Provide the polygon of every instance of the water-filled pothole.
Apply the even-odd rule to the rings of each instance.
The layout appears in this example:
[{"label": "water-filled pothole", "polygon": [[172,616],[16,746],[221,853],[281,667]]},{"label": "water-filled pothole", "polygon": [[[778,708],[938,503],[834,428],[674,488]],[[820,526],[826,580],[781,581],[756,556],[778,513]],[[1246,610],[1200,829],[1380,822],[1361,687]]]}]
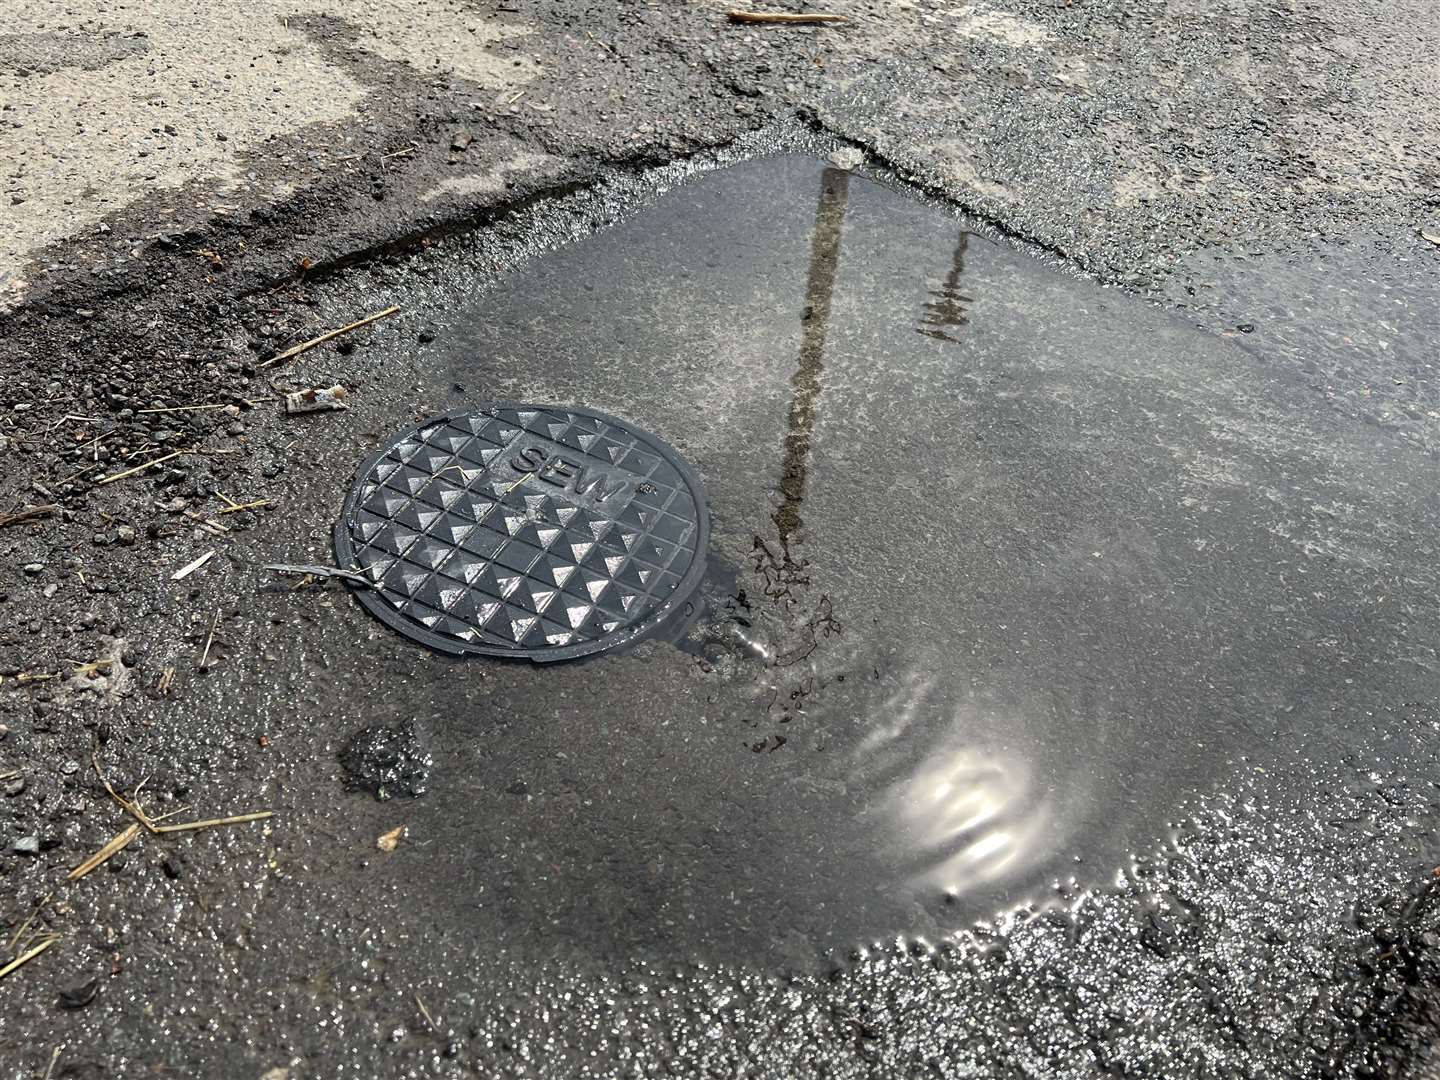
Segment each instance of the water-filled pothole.
[{"label": "water-filled pothole", "polygon": [[712,513],[710,607],[686,650],[655,640],[630,653],[542,669],[424,659],[405,682],[407,712],[435,716],[432,791],[408,813],[418,843],[388,870],[460,912],[481,939],[521,951],[566,942],[606,952],[651,948],[773,960],[902,933],[939,934],[1009,904],[1111,879],[1130,851],[1155,846],[1186,802],[1289,746],[1345,740],[1353,716],[1433,692],[1434,623],[1404,597],[1435,587],[1435,466],[1395,437],[1336,415],[1323,398],[1228,343],[968,231],[950,215],[808,158],[740,165],[679,188],[648,213],[538,260],[454,316],[459,330],[429,377],[438,403],[459,383],[490,399],[575,402],[634,419],[680,449],[702,474]]}]

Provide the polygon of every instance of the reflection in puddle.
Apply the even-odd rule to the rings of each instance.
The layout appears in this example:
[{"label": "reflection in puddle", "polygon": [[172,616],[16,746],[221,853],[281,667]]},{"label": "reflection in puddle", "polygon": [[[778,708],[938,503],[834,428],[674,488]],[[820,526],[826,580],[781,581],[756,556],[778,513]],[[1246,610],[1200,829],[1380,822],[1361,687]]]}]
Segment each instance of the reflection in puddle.
[{"label": "reflection in puddle", "polygon": [[938,289],[930,290],[931,299],[923,304],[925,313],[921,318],[922,325],[916,328],[918,333],[934,338],[958,344],[959,339],[948,332],[948,328],[957,328],[967,325],[969,321],[968,311],[965,305],[973,302],[973,297],[960,293],[960,281],[965,269],[965,256],[971,234],[962,231],[954,248],[952,266]]},{"label": "reflection in puddle", "polygon": [[975,705],[955,701],[934,678],[915,671],[884,705],[854,754],[858,779],[870,793],[865,814],[894,853],[898,872],[922,893],[943,892],[952,898],[1024,874],[1062,840],[1049,799],[1038,792],[1031,761],[990,744],[994,732],[1023,728],[1015,719],[983,714]]},{"label": "reflection in puddle", "polygon": [[843,170],[827,169],[821,175],[821,189],[812,236],[799,364],[791,382],[792,398],[786,431],[782,483],[783,503],[773,517],[788,561],[790,537],[801,525],[800,506],[804,498],[811,442],[815,424],[816,407],[820,393],[825,344],[840,253],[841,229],[848,197],[849,174]]}]

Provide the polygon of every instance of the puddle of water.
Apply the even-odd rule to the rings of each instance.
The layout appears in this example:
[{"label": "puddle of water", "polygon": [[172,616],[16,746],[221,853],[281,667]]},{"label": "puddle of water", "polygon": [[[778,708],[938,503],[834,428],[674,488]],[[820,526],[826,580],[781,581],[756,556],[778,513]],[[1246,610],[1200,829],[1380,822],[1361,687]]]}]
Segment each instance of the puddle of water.
[{"label": "puddle of water", "polygon": [[706,609],[674,636],[623,655],[543,669],[419,656],[407,687],[416,715],[435,715],[433,788],[408,819],[427,840],[396,873],[425,884],[427,903],[456,905],[479,938],[508,949],[697,952],[773,962],[896,935],[942,935],[1009,904],[1039,903],[1112,879],[1130,852],[1155,847],[1190,798],[1227,785],[1243,756],[1266,762],[1295,747],[1345,743],[1354,716],[1435,689],[1435,466],[1399,439],[1336,416],[1309,390],[1167,315],[973,237],[948,215],[806,158],[739,165],[676,190],[648,213],[537,261],[457,313],[449,365],[429,373],[434,401],[453,402],[456,383],[484,397],[583,404],[633,420],[675,444],[702,472],[714,520]]}]

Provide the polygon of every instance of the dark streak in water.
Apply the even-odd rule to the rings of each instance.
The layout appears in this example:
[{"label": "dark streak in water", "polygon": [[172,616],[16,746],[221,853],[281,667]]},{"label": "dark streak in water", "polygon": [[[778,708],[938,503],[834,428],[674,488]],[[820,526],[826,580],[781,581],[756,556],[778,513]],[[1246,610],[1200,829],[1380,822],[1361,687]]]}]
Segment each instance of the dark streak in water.
[{"label": "dark streak in water", "polygon": [[791,381],[792,401],[788,419],[781,487],[784,501],[773,517],[787,558],[790,538],[801,526],[800,506],[804,498],[816,406],[820,392],[825,341],[840,254],[841,229],[847,201],[849,174],[843,170],[827,169],[823,172],[811,247],[799,365]]},{"label": "dark streak in water", "polygon": [[940,288],[929,293],[933,299],[923,305],[926,312],[921,318],[922,326],[916,328],[917,333],[958,344],[958,339],[945,329],[967,325],[969,320],[965,305],[973,302],[973,298],[960,293],[960,280],[964,272],[964,260],[970,234],[962,231],[955,248],[951,268]]}]

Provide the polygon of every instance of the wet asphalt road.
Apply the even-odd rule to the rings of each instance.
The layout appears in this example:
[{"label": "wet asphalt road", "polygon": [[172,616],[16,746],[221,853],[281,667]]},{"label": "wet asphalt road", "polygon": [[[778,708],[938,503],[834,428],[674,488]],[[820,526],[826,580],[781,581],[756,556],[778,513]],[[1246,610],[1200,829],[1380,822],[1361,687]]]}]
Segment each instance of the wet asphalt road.
[{"label": "wet asphalt road", "polygon": [[[135,289],[165,370],[186,370],[184,395],[122,365],[100,397],[40,401],[42,418],[177,405],[268,393],[248,357],[395,302],[402,316],[294,366],[299,381],[352,386],[351,412],[290,422],[260,409],[187,430],[224,454],[88,493],[55,482],[75,471],[21,409],[9,426],[12,503],[58,492],[69,514],[5,535],[8,580],[3,752],[26,782],[6,800],[14,839],[36,835],[40,856],[0,853],[17,923],[39,899],[60,944],[1,985],[6,1066],[17,1076],[68,1075],[1319,1075],[1383,1066],[1424,1075],[1424,1007],[1398,1007],[1392,926],[1434,862],[1434,259],[1413,231],[1431,197],[1419,172],[1368,198],[1299,184],[1264,218],[1265,241],[1206,228],[1245,220],[1234,197],[1120,196],[1095,221],[1073,185],[1109,160],[1082,143],[1062,170],[1049,121],[1047,170],[995,166],[1034,185],[1000,212],[988,180],[934,166],[915,191],[882,168],[835,169],[836,140],[782,129],[685,166],[615,170],[416,253],[258,294],[241,285],[288,259],[285,210],[206,294],[242,296],[198,316],[223,330],[213,375],[184,356],[199,338],[176,281],[146,290],[124,269],[98,287]],[[644,423],[680,448],[704,476],[715,516],[710,624],[722,641],[737,609],[789,665],[777,669],[700,638],[549,670],[421,654],[364,614],[344,592],[269,589],[259,563],[322,561],[348,476],[388,431],[489,396],[582,402]],[[122,791],[147,778],[151,812],[276,810],[267,823],[138,843],[76,887],[58,879],[125,824],[87,771],[92,743]],[[340,754],[359,729],[378,723],[413,732],[417,799],[348,791]],[[1012,73],[1066,59],[1002,20],[1009,44],[960,37],[1006,73],[938,66],[1003,113]],[[889,83],[854,56],[837,130],[884,96],[938,105],[913,67]],[[1350,9],[1234,15],[1337,45]],[[61,370],[92,379],[112,333],[113,300],[98,330],[68,329]],[[1076,263],[1113,281],[1146,260],[1173,268],[1158,306],[1079,276]],[[16,684],[14,676],[114,655],[111,680]],[[71,321],[81,285],[60,282],[71,306],[11,322],[13,350]],[[279,507],[220,518],[221,534],[160,505],[215,515],[214,491]],[[383,200],[360,213],[320,200],[362,237],[399,227]],[[924,140],[852,122],[882,164]],[[1201,63],[1209,34],[1160,19],[1141,36],[1177,35]],[[1200,229],[1183,244],[1156,227],[1158,200]],[[959,176],[976,219],[932,200]],[[210,546],[221,554],[182,584],[167,575]],[[1078,40],[1046,29],[1097,64],[1105,34]],[[16,405],[37,402],[12,350]],[[1404,944],[1423,956],[1425,904]],[[1114,14],[1098,6],[1077,16],[1091,30]],[[998,121],[984,137],[1020,150]],[[402,826],[394,853],[375,839]]]}]

